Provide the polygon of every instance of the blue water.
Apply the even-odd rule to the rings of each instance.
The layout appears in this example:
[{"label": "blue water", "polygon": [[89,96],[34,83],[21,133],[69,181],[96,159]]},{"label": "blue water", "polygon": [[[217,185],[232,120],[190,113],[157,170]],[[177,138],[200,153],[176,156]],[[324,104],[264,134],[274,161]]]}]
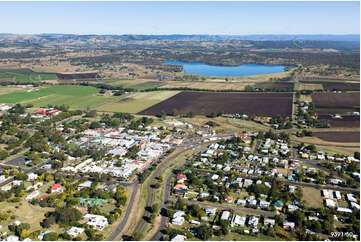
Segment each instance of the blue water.
[{"label": "blue water", "polygon": [[239,66],[219,66],[209,65],[201,62],[191,63],[183,62],[175,60],[166,61],[164,64],[177,65],[182,65],[185,73],[190,74],[202,75],[220,77],[233,77],[246,76],[257,75],[270,74],[284,72],[286,66],[276,65],[251,64],[243,64]]}]

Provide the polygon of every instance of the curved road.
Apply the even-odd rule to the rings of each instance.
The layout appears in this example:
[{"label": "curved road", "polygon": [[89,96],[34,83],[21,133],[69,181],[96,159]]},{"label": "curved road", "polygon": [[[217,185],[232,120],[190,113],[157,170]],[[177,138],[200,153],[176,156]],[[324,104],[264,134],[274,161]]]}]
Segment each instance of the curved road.
[{"label": "curved road", "polygon": [[119,225],[116,230],[108,240],[108,241],[112,241],[116,239],[116,238],[123,230],[129,218],[130,213],[133,207],[136,194],[138,190],[138,181],[137,179],[133,182],[132,187],[132,192],[130,200],[129,200],[127,208],[126,213],[123,219]]}]

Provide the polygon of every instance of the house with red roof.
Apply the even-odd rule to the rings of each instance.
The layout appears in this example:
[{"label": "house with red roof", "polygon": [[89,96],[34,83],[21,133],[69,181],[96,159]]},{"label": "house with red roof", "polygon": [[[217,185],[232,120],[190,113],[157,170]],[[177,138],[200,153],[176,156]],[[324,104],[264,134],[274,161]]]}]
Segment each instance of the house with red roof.
[{"label": "house with red roof", "polygon": [[48,195],[46,194],[43,195],[38,198],[38,200],[39,202],[46,198],[47,198]]},{"label": "house with red roof", "polygon": [[180,194],[184,196],[187,192],[188,189],[186,185],[182,184],[176,184],[174,188],[174,193],[176,194]]},{"label": "house with red roof", "polygon": [[63,191],[63,189],[61,185],[59,184],[55,184],[50,188],[51,192],[52,193],[57,192],[58,193],[62,193]]},{"label": "house with red roof", "polygon": [[61,113],[61,111],[56,109],[40,109],[34,112],[37,114],[46,115],[59,115],[57,114]]},{"label": "house with red roof", "polygon": [[177,177],[177,179],[181,179],[186,180],[187,178],[188,177],[184,174],[178,174]]},{"label": "house with red roof", "polygon": [[226,202],[231,203],[232,203],[233,199],[233,197],[231,196],[226,196],[225,198]]}]

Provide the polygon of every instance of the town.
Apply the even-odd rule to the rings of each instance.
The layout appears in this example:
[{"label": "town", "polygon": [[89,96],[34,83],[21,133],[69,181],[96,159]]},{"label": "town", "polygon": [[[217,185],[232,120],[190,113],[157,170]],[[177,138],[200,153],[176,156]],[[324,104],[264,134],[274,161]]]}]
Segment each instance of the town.
[{"label": "town", "polygon": [[0,2],[0,20],[3,24],[0,33],[0,241],[331,241],[360,241],[360,1],[328,2],[293,1],[273,2],[231,1],[144,1],[84,1],[74,2],[61,0],[56,2],[46,1]]}]

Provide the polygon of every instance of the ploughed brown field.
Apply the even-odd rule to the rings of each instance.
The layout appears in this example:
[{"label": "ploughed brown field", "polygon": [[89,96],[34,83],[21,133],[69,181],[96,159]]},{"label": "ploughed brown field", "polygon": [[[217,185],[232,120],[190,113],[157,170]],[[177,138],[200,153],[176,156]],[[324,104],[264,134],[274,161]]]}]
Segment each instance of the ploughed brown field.
[{"label": "ploughed brown field", "polygon": [[356,106],[360,106],[360,92],[344,93],[323,92],[321,93],[316,93],[312,95],[312,100],[316,108],[351,108]]},{"label": "ploughed brown field", "polygon": [[[360,121],[359,116],[353,116],[352,113],[355,112],[359,112],[360,98],[360,92],[344,93],[338,93],[329,92],[325,93],[316,93],[312,95],[312,101],[314,102],[317,112],[318,116],[318,120],[329,123],[331,127],[360,127]],[[342,119],[336,119],[331,116],[335,114],[340,114],[342,117]]]},{"label": "ploughed brown field", "polygon": [[271,90],[284,90],[293,91],[294,85],[294,83],[286,82],[262,82],[264,83],[260,83],[256,84],[256,88],[259,88]]},{"label": "ploughed brown field", "polygon": [[358,132],[313,132],[313,136],[314,136],[326,141],[333,142],[353,143],[360,142],[360,133]]},{"label": "ploughed brown field", "polygon": [[316,81],[309,81],[305,82],[301,82],[301,83],[310,84],[322,84],[324,90],[330,90],[328,91],[339,90],[349,91],[353,90],[358,91],[360,90],[360,84],[358,83],[353,83],[335,82]]},{"label": "ploughed brown field", "polygon": [[346,116],[342,116],[342,119],[332,118],[332,116],[328,115],[319,115],[317,119],[326,122],[328,122],[331,126],[332,127],[360,127],[360,117],[358,116],[352,116],[350,115]]},{"label": "ploughed brown field", "polygon": [[174,96],[138,113],[142,115],[159,115],[162,111],[170,115],[176,109],[181,114],[186,114],[190,112],[199,115],[208,115],[213,112],[218,113],[220,112],[225,114],[242,113],[252,114],[260,116],[275,116],[279,115],[284,116],[291,116],[292,110],[292,93],[231,93],[195,92],[182,92]]}]

